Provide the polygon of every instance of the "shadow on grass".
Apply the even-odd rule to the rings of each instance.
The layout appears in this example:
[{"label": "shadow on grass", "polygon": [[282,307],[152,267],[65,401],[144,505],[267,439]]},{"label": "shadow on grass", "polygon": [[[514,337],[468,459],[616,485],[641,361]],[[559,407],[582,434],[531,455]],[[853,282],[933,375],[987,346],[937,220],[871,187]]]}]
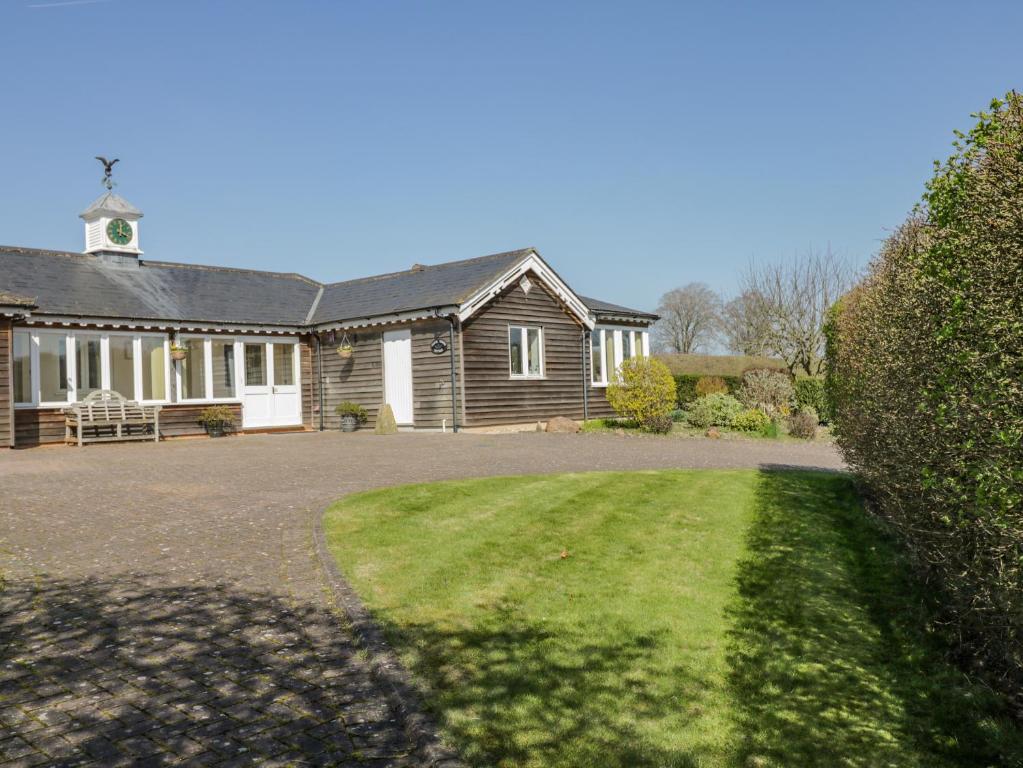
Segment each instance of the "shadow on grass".
[{"label": "shadow on grass", "polygon": [[731,609],[730,678],[743,740],[739,764],[751,766],[1023,766],[1023,736],[1000,700],[946,662],[947,650],[927,629],[926,598],[896,546],[862,510],[848,477],[818,473],[766,470],[759,476],[756,511],[738,573],[738,596]]},{"label": "shadow on grass", "polygon": [[439,629],[434,625],[385,626],[385,631],[409,662],[413,672],[430,687],[425,698],[443,719],[444,727],[466,761],[473,766],[599,766],[603,768],[693,768],[701,763],[690,754],[661,748],[643,737],[636,725],[673,715],[683,707],[699,714],[701,693],[709,686],[691,670],[674,670],[665,675],[672,679],[670,695],[652,693],[653,686],[646,673],[657,666],[648,659],[668,637],[641,634],[624,641],[611,630],[604,634],[592,631],[553,630],[525,621],[514,611],[497,609],[484,627],[465,629]]},{"label": "shadow on grass", "polygon": [[50,759],[46,764],[142,765],[197,764],[259,765],[264,763],[306,765],[348,765],[408,752],[408,744],[365,667],[353,659],[353,649],[330,612],[311,606],[291,606],[272,595],[224,586],[171,586],[148,583],[143,575],[107,580],[49,580],[0,582],[0,759]]}]

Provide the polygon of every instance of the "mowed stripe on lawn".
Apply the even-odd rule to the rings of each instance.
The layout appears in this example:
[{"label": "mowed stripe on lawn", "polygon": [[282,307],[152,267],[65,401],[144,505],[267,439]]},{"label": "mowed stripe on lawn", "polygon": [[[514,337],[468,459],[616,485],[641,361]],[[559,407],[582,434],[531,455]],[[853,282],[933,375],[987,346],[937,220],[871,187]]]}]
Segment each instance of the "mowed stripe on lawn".
[{"label": "mowed stripe on lawn", "polygon": [[[922,712],[914,697],[931,695],[931,683],[918,689],[907,683],[905,664],[892,657],[888,611],[903,614],[913,605],[896,551],[864,515],[846,477],[824,473],[739,470],[684,470],[497,478],[391,488],[346,498],[326,513],[325,528],[331,550],[417,679],[449,738],[472,764],[483,766],[646,766],[838,764],[857,765],[984,765],[1019,745],[1017,729],[999,719],[997,703],[971,689],[945,706],[979,724],[956,737],[926,735],[946,719]],[[928,639],[919,648],[910,628],[907,641],[931,678],[960,681]],[[862,565],[849,551],[890,559],[895,575]],[[841,666],[844,642],[853,680],[823,673]],[[821,629],[809,625],[820,615],[829,619]],[[961,762],[964,748],[978,758]],[[876,694],[876,709],[863,699]]]}]

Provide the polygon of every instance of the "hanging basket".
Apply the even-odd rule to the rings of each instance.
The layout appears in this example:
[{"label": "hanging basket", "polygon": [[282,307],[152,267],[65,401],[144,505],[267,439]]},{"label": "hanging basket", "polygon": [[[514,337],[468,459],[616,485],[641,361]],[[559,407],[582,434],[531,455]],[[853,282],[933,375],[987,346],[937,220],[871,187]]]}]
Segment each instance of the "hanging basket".
[{"label": "hanging basket", "polygon": [[187,356],[187,350],[183,348],[172,348],[170,354],[171,359],[175,361],[179,361],[184,360]]},{"label": "hanging basket", "polygon": [[352,343],[345,332],[338,344],[336,351],[340,358],[344,359],[348,359],[352,357],[354,353],[354,348]]}]

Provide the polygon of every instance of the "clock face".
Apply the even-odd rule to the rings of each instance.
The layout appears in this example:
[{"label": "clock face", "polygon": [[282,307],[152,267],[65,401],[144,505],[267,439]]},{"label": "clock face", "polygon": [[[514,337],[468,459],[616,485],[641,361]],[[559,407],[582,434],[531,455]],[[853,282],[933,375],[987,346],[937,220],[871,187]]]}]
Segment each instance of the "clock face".
[{"label": "clock face", "polygon": [[109,222],[106,229],[109,240],[114,243],[120,245],[126,245],[131,242],[133,236],[132,225],[120,217]]}]

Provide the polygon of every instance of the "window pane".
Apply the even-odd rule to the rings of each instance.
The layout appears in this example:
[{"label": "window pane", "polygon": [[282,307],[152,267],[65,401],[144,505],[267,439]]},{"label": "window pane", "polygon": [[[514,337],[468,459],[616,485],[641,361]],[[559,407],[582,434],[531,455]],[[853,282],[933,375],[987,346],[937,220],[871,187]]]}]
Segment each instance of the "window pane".
[{"label": "window pane", "polygon": [[186,357],[181,361],[182,399],[206,399],[205,386],[205,358],[204,351],[205,341],[201,339],[185,339],[182,344],[186,350]]},{"label": "window pane", "polygon": [[247,386],[265,386],[267,381],[266,360],[266,345],[262,343],[251,344],[247,342],[244,346],[245,366],[245,382]]},{"label": "window pane", "polygon": [[541,333],[540,329],[534,328],[527,329],[528,349],[528,374],[537,376],[541,375],[541,360],[542,356],[541,341]]},{"label": "window pane", "polygon": [[213,391],[213,398],[230,398],[235,396],[235,376],[234,341],[212,340],[212,349]]},{"label": "window pane", "polygon": [[97,334],[78,334],[75,339],[76,359],[76,383],[77,389],[76,396],[79,401],[92,392],[102,388],[101,336]]},{"label": "window pane", "polygon": [[591,378],[594,383],[601,383],[603,380],[603,360],[601,336],[601,331],[595,328],[591,333]]},{"label": "window pane", "polygon": [[13,373],[14,403],[28,403],[32,402],[31,383],[31,337],[29,333],[23,332],[15,332],[13,340]]},{"label": "window pane", "polygon": [[42,402],[67,401],[67,381],[66,337],[62,335],[46,334],[40,333],[39,338],[40,397]]},{"label": "window pane", "polygon": [[167,362],[164,341],[164,337],[151,337],[143,336],[141,340],[142,396],[143,400],[167,400],[166,385],[166,368]]},{"label": "window pane", "polygon": [[628,331],[622,331],[623,360],[629,360],[632,356],[632,352],[631,333]]},{"label": "window pane", "polygon": [[635,353],[637,357],[641,357],[645,356],[644,351],[643,336],[643,332],[637,331],[635,334],[635,344],[636,348]]},{"label": "window pane", "polygon": [[514,327],[509,328],[509,348],[511,371],[512,375],[523,375],[523,366],[522,328]]},{"label": "window pane", "polygon": [[608,373],[608,380],[612,380],[616,379],[617,368],[615,362],[615,343],[614,332],[610,330],[605,330],[606,369]]},{"label": "window pane", "polygon": [[291,344],[275,344],[273,348],[274,368],[274,381],[275,385],[292,385],[295,383],[294,378],[294,353],[295,345]]},{"label": "window pane", "polygon": [[134,349],[134,339],[129,336],[117,336],[111,335],[109,339],[110,371],[110,388],[129,400],[135,400]]}]

